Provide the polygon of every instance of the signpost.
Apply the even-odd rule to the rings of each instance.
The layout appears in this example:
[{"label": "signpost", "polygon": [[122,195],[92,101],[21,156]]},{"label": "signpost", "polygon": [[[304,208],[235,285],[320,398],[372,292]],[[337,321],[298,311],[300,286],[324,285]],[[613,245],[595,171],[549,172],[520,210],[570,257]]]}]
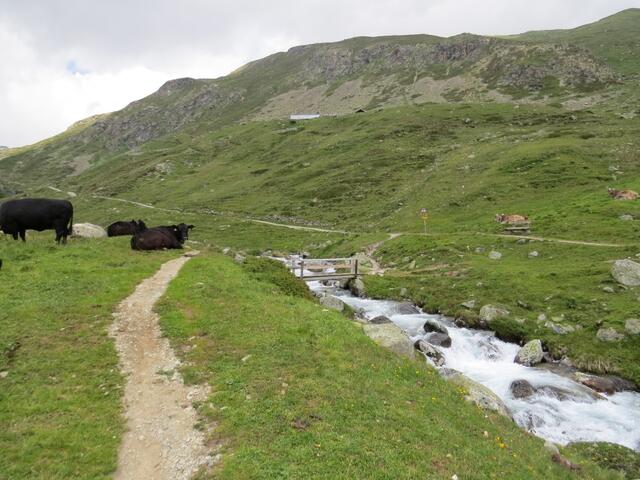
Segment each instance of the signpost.
[{"label": "signpost", "polygon": [[424,234],[426,235],[427,232],[426,227],[426,223],[428,216],[428,212],[426,208],[422,208],[420,211],[420,216],[423,221],[424,229]]}]

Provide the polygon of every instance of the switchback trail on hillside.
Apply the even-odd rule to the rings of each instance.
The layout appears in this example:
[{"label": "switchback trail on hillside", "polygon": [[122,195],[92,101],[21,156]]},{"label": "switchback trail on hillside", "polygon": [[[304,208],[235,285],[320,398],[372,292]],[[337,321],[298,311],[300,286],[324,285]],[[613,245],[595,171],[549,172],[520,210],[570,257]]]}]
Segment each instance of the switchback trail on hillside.
[{"label": "switchback trail on hillside", "polygon": [[124,404],[127,427],[118,455],[118,466],[113,479],[120,480],[187,480],[203,466],[212,462],[205,446],[204,434],[194,428],[197,418],[191,402],[206,398],[207,388],[185,385],[178,371],[179,362],[167,339],[162,337],[158,321],[158,316],[153,310],[154,303],[164,294],[168,285],[187,261],[199,252],[191,252],[162,265],[156,274],[140,283],[134,293],[121,302],[114,313],[115,320],[110,329],[110,334],[115,340],[122,372],[128,377],[124,393]]}]

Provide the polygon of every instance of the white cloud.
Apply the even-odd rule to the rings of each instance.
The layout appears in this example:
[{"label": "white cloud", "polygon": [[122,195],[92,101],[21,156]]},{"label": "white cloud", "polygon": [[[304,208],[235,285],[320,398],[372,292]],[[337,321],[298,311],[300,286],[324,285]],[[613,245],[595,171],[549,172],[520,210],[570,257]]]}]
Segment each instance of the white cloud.
[{"label": "white cloud", "polygon": [[486,34],[506,34],[535,29],[569,28],[593,21],[626,8],[640,6],[640,0],[528,0],[303,0],[182,0],[178,2],[171,0],[0,0],[0,144],[15,146],[33,142],[59,132],[74,122],[91,115],[121,108],[130,102],[154,91],[166,80],[184,76],[212,78],[228,73],[246,62],[299,44],[335,41],[359,35],[426,33],[447,36],[463,32]]}]

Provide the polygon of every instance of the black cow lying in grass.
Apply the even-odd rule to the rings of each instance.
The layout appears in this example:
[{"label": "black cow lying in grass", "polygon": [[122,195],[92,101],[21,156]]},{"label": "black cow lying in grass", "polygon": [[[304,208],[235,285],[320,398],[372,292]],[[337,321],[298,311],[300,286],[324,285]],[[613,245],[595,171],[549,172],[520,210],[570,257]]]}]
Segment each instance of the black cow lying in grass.
[{"label": "black cow lying in grass", "polygon": [[107,233],[108,237],[123,236],[130,235],[134,235],[143,231],[147,229],[145,223],[141,220],[136,221],[132,219],[130,222],[122,221],[118,221],[113,223],[107,227]]},{"label": "black cow lying in grass", "polygon": [[134,250],[150,250],[173,249],[182,249],[184,243],[188,238],[188,231],[194,228],[194,225],[188,225],[181,223],[178,225],[155,227],[139,232],[132,237],[131,242],[131,248]]},{"label": "black cow lying in grass", "polygon": [[60,243],[66,243],[68,235],[72,234],[73,216],[73,205],[68,201],[62,200],[35,198],[36,199],[25,199],[9,200],[0,205],[0,230],[6,234],[10,234],[16,241],[19,235],[22,241],[26,241],[26,230],[33,230],[40,231],[53,229],[56,233],[55,242]]}]

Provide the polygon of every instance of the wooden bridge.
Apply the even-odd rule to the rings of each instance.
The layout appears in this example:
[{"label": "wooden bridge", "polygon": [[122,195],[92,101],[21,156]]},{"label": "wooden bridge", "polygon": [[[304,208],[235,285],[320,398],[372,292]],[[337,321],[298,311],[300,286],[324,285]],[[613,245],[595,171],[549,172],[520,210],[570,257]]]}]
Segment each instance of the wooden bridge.
[{"label": "wooden bridge", "polygon": [[337,280],[355,278],[360,275],[358,268],[358,258],[333,258],[315,259],[301,258],[299,259],[293,259],[288,262],[288,266],[292,273],[302,279],[307,281],[316,280]]}]

